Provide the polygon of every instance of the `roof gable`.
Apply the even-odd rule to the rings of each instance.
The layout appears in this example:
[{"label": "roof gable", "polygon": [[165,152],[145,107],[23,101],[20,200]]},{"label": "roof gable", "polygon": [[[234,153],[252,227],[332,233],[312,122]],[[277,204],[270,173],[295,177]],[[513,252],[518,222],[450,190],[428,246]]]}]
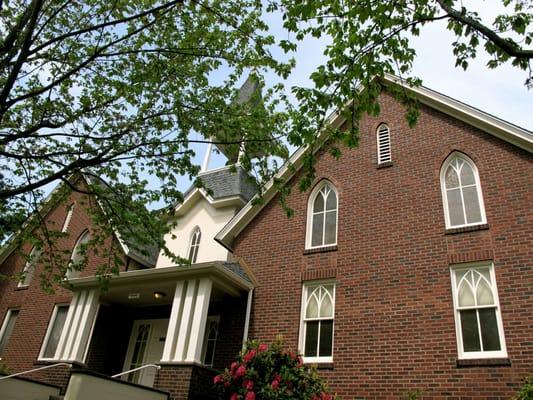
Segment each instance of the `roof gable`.
[{"label": "roof gable", "polygon": [[[505,121],[459,101],[425,87],[413,87],[406,84],[402,79],[387,74],[382,81],[385,86],[392,85],[401,85],[418,99],[420,103],[446,114],[477,128],[486,133],[508,142],[533,154],[533,132],[527,130]],[[274,184],[275,180],[289,181],[302,167],[303,156],[310,151],[309,147],[305,146],[296,150],[289,159],[272,179],[263,186],[263,200],[260,204],[253,200],[258,199],[259,195],[254,196],[216,236],[216,240],[231,251],[233,242],[237,236],[259,213],[275,196],[277,192]],[[345,122],[345,118],[339,112],[335,112],[328,118],[327,125],[338,128]],[[318,134],[317,144],[312,151],[318,151],[327,140],[327,134],[323,131]]]}]

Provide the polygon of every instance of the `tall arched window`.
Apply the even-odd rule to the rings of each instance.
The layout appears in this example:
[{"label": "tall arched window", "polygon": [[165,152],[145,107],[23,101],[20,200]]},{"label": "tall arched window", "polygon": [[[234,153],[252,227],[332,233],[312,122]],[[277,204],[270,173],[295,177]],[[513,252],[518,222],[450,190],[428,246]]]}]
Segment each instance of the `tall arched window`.
[{"label": "tall arched window", "polygon": [[336,189],[329,182],[325,181],[315,187],[310,196],[308,206],[307,234],[306,241],[306,248],[314,248],[337,244],[337,228],[338,206],[338,201]]},{"label": "tall arched window", "polygon": [[199,227],[196,227],[193,231],[191,235],[188,255],[188,259],[191,263],[195,263],[196,262],[200,244],[201,236],[201,232]]},{"label": "tall arched window", "polygon": [[34,246],[31,251],[26,262],[23,270],[21,279],[18,283],[18,287],[24,287],[28,286],[32,279],[34,274],[36,265],[43,250],[35,246]]},{"label": "tall arched window", "polygon": [[88,230],[85,230],[79,237],[75,245],[71,256],[69,268],[67,272],[67,278],[75,278],[79,276],[82,265],[86,257],[87,251],[87,245],[91,238],[91,236]]},{"label": "tall arched window", "polygon": [[481,224],[486,222],[482,193],[477,169],[472,160],[462,153],[454,152],[444,163],[441,170],[441,186],[444,208],[445,219],[447,228],[455,228]]}]

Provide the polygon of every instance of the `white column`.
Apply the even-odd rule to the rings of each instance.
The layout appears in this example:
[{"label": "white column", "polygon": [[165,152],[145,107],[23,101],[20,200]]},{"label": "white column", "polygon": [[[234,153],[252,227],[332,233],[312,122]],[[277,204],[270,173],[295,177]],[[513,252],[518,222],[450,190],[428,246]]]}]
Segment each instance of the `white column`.
[{"label": "white column", "polygon": [[194,311],[194,317],[193,317],[186,361],[195,362],[201,362],[201,355],[205,332],[209,304],[212,286],[212,281],[207,278],[202,278],[199,282],[198,289]]},{"label": "white column", "polygon": [[208,278],[201,278],[178,282],[176,286],[163,354],[161,362],[201,362],[201,354],[206,325],[209,303],[211,295],[212,281]]},{"label": "white column", "polygon": [[56,360],[83,362],[86,350],[89,343],[92,330],[96,317],[99,305],[99,294],[97,289],[81,291],[74,293],[67,315],[55,355]]},{"label": "white column", "polygon": [[162,358],[162,361],[168,362],[173,360],[173,356],[175,351],[179,328],[179,326],[182,316],[183,307],[185,291],[186,291],[185,281],[179,281],[176,286],[167,332]]}]

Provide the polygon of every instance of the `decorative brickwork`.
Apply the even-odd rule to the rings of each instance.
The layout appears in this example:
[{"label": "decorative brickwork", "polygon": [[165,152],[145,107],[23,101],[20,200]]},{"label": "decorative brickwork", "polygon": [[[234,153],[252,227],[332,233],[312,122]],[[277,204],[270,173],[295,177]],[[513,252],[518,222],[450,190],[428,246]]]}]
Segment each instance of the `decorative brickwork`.
[{"label": "decorative brickwork", "polygon": [[[275,197],[239,235],[234,244],[236,256],[242,257],[253,270],[259,282],[254,294],[250,331],[251,338],[272,341],[281,333],[290,348],[297,349],[300,321],[302,279],[312,279],[321,271],[335,270],[336,294],[334,332],[333,368],[318,371],[343,399],[398,398],[413,390],[420,389],[425,399],[442,398],[510,398],[521,384],[521,379],[530,374],[533,363],[532,266],[533,209],[531,205],[533,181],[533,166],[531,154],[465,124],[449,116],[423,106],[416,127],[409,128],[404,118],[405,110],[391,95],[381,95],[381,115],[375,118],[364,117],[360,125],[361,134],[359,148],[343,150],[341,159],[337,160],[324,149],[319,152],[316,168],[317,182],[324,177],[334,182],[339,192],[338,251],[314,254],[302,254],[305,238],[308,193],[299,193],[296,176],[291,182],[293,189],[287,201],[296,214],[289,221]],[[478,261],[487,260],[494,262],[505,337],[510,361],[459,368],[450,276],[450,263]],[[446,234],[440,182],[440,167],[449,154],[454,150],[462,151],[474,160],[479,171],[488,225],[482,230]],[[376,128],[383,121],[390,127],[394,165],[384,169],[377,169]]]}]

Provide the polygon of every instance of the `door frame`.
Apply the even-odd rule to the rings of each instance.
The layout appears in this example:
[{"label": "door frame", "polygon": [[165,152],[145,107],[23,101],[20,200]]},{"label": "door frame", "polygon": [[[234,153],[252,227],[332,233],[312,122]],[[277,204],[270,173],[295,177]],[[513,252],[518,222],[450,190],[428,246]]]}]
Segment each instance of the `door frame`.
[{"label": "door frame", "polygon": [[[141,365],[145,365],[147,355],[149,352],[149,346],[152,339],[153,334],[154,330],[154,325],[156,322],[165,321],[168,323],[168,318],[156,318],[152,319],[140,319],[134,320],[129,338],[127,351],[123,366],[123,371],[129,370],[131,365],[134,347],[135,342],[134,341],[136,335],[140,324],[150,324],[150,328],[147,339],[146,343],[147,343],[142,357],[142,361]],[[142,375],[145,370],[140,370],[139,372],[138,381],[142,381]],[[122,380],[127,380],[130,374],[122,375]],[[133,382],[138,383],[140,382]]]}]

